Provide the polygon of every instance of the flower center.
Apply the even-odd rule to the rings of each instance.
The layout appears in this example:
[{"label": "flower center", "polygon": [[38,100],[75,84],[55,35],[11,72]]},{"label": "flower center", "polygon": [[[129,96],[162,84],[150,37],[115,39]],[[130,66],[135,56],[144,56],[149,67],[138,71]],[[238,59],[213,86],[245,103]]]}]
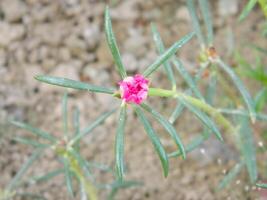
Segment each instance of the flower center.
[{"label": "flower center", "polygon": [[136,74],[136,75],[132,77],[132,76],[127,77],[123,80],[118,83],[120,87],[121,96],[122,100],[126,102],[127,103],[131,103],[140,104],[147,98],[148,90],[148,83],[149,81],[143,76],[139,74]]}]

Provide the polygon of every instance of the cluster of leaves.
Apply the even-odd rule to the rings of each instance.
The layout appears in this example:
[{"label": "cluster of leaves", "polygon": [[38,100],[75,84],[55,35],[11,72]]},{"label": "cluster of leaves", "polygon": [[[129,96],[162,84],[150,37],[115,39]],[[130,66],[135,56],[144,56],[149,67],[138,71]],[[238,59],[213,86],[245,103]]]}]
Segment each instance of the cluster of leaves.
[{"label": "cluster of leaves", "polygon": [[[60,139],[47,132],[31,126],[31,125],[21,122],[15,121],[11,121],[12,124],[18,127],[26,130],[37,136],[36,140],[23,137],[17,137],[12,140],[31,146],[35,149],[30,157],[22,166],[16,175],[5,189],[3,193],[1,194],[0,199],[9,199],[17,195],[31,197],[36,197],[36,195],[28,193],[16,193],[17,188],[25,183],[35,184],[53,179],[61,174],[64,174],[67,189],[71,197],[74,197],[77,192],[73,187],[73,181],[78,181],[80,190],[81,199],[87,199],[87,197],[92,200],[97,199],[97,188],[103,188],[111,190],[110,194],[108,199],[113,199],[120,188],[124,188],[141,185],[141,183],[133,181],[119,181],[115,180],[112,184],[101,184],[96,182],[96,178],[93,173],[95,169],[114,174],[111,167],[105,165],[89,161],[82,157],[80,150],[81,139],[92,132],[97,127],[101,125],[116,109],[113,109],[100,115],[95,121],[84,128],[80,130],[79,117],[80,113],[78,108],[75,108],[73,115],[73,123],[74,131],[69,130],[67,106],[68,98],[67,92],[65,93],[62,100],[62,104],[63,126],[64,134]],[[23,176],[33,164],[35,162],[44,154],[45,150],[52,150],[57,157],[57,159],[61,164],[61,168],[57,169],[40,176],[35,176],[25,180],[22,179]]]},{"label": "cluster of leaves", "polygon": [[[256,120],[267,120],[267,116],[255,111],[255,102],[234,70],[221,59],[213,46],[213,37],[212,18],[207,0],[198,0],[199,6],[203,18],[204,28],[200,23],[195,2],[191,0],[186,1],[192,20],[194,33],[190,33],[179,40],[166,50],[163,42],[155,25],[151,25],[154,40],[159,56],[142,74],[147,78],[162,65],[172,86],[171,91],[158,88],[149,88],[149,96],[156,96],[176,98],[178,104],[168,119],[147,104],[136,105],[132,104],[134,110],[154,148],[161,162],[164,176],[169,174],[169,159],[173,157],[186,157],[186,153],[190,152],[197,148],[213,134],[222,142],[221,128],[225,128],[234,138],[237,148],[240,152],[240,158],[236,165],[225,177],[220,184],[219,189],[227,186],[231,181],[245,167],[253,185],[258,178],[254,140],[250,120],[254,123]],[[57,138],[50,134],[22,122],[12,122],[18,127],[26,129],[47,142],[43,143],[25,138],[16,138],[17,141],[33,146],[37,149],[11,182],[6,191],[12,192],[18,186],[22,176],[32,164],[48,148],[54,151],[63,167],[33,180],[36,182],[50,179],[60,174],[64,174],[66,185],[71,196],[75,196],[72,184],[73,179],[77,180],[80,186],[81,197],[86,196],[92,199],[97,199],[96,190],[100,186],[95,181],[94,176],[90,171],[95,167],[103,171],[103,167],[87,161],[80,155],[80,140],[100,125],[118,109],[119,115],[115,141],[115,183],[104,186],[112,189],[110,198],[114,197],[119,188],[130,187],[139,183],[124,181],[125,168],[124,155],[124,131],[126,123],[128,105],[123,102],[119,108],[115,108],[103,114],[87,127],[81,131],[79,125],[79,110],[74,111],[74,134],[69,134],[67,118],[67,93],[63,99],[63,122],[64,136]],[[186,108],[203,123],[203,131],[188,144],[184,146],[173,124],[181,115]],[[221,83],[221,76],[230,78],[239,92],[245,105],[243,109],[238,109],[234,102],[229,103],[228,107],[221,109],[214,108],[217,87],[217,83]],[[121,97],[116,89],[104,87],[65,78],[41,75],[34,77],[39,81],[58,86],[93,92],[102,93],[116,97]],[[191,39],[195,34],[200,44],[199,68],[195,75],[191,76],[181,61],[174,54]],[[105,11],[105,28],[106,38],[118,72],[122,79],[128,76],[123,64],[113,31],[108,7]],[[177,152],[167,153],[158,136],[144,113],[150,114],[157,122],[161,124],[177,146]],[[177,70],[188,86],[184,92],[178,92],[173,70]],[[197,85],[202,83],[201,77],[206,69],[210,72],[209,80],[205,96],[200,91]],[[223,114],[230,115],[233,122],[227,119]],[[104,169],[112,172],[113,170],[105,167]]]},{"label": "cluster of leaves", "polygon": [[[242,109],[237,109],[234,107],[240,107],[233,98],[229,104],[229,108],[217,109],[220,112],[231,116],[235,125],[233,125],[232,134],[234,137],[236,145],[240,152],[240,158],[236,165],[229,172],[220,183],[218,188],[221,189],[229,185],[229,184],[240,172],[245,167],[249,175],[250,181],[254,185],[258,178],[255,145],[251,124],[249,120],[250,117],[253,123],[256,120],[267,120],[266,115],[260,113],[265,105],[266,88],[263,88],[258,94],[255,99],[252,98],[246,89],[240,78],[236,74],[232,67],[228,66],[214,51],[212,35],[212,23],[208,7],[206,0],[199,0],[200,9],[203,16],[203,19],[206,30],[206,41],[196,13],[196,8],[193,0],[188,0],[187,2],[193,23],[194,29],[198,35],[198,39],[203,51],[200,55],[201,66],[208,66],[211,73],[209,84],[207,91],[208,94],[213,94],[206,97],[210,97],[215,95],[216,87],[216,83],[221,83],[222,87],[232,90],[232,86],[227,82],[223,80],[227,79],[226,75],[231,79],[236,87],[239,91],[248,110]],[[242,74],[245,74],[251,78],[257,79],[263,83],[265,78],[265,72],[262,64],[260,62],[255,69],[248,67],[244,70],[242,68]],[[241,20],[247,15],[252,6],[258,1],[250,0],[240,17]],[[204,139],[208,139],[205,134],[202,141],[198,138],[192,142],[192,146],[197,147]],[[248,65],[242,59],[242,64]],[[259,3],[263,3],[263,1],[259,1]],[[228,99],[229,101],[229,95],[227,95]],[[240,100],[238,96],[238,103]]]},{"label": "cluster of leaves", "polygon": [[261,88],[257,93],[254,98],[256,111],[258,112],[262,112],[267,102],[267,72],[265,68],[264,64],[261,58],[257,53],[257,57],[253,65],[250,64],[241,54],[237,52],[235,56],[235,61],[237,62],[237,66],[236,70],[240,76],[243,76],[254,80],[258,82],[261,86]]},{"label": "cluster of leaves", "polygon": [[265,0],[249,0],[241,13],[239,17],[240,22],[241,21],[245,19],[249,14],[254,7],[255,7],[258,3],[264,15],[267,17],[267,1]]}]

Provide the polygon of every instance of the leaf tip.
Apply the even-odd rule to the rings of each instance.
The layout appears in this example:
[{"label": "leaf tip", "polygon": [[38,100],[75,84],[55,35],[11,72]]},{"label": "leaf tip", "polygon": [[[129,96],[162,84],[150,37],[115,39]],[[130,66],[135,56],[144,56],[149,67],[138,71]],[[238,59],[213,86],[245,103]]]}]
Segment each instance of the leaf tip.
[{"label": "leaf tip", "polygon": [[41,81],[43,77],[43,75],[35,75],[34,78],[35,79],[39,81]]}]

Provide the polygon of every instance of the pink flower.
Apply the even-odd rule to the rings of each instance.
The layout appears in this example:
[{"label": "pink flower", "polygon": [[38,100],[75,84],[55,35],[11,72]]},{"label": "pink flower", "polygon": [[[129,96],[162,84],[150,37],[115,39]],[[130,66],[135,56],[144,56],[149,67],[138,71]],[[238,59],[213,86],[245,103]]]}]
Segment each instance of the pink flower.
[{"label": "pink flower", "polygon": [[118,83],[120,87],[121,96],[122,100],[126,102],[127,103],[131,103],[140,104],[147,98],[148,90],[148,83],[149,81],[143,76],[139,74],[137,74],[133,77],[131,76],[127,77],[123,80]]}]

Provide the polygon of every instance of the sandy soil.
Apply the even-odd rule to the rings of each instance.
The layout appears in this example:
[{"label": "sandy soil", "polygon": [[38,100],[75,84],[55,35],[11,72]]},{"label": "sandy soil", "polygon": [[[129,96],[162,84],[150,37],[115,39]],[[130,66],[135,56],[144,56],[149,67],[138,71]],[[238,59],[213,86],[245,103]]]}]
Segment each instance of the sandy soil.
[{"label": "sandy soil", "polygon": [[[9,118],[25,121],[52,133],[58,137],[62,136],[61,105],[61,99],[64,89],[39,83],[32,77],[37,74],[50,74],[93,83],[97,85],[115,86],[119,78],[116,72],[106,44],[103,29],[103,12],[106,5],[105,1],[91,0],[0,0],[0,7],[0,137],[0,169],[1,173],[0,188],[5,187],[31,153],[33,149],[24,145],[12,142],[12,137],[19,135],[31,135],[6,124]],[[133,112],[130,108],[128,114],[126,133],[126,156],[127,172],[126,179],[142,181],[144,186],[120,191],[116,199],[186,200],[245,199],[255,199],[259,192],[249,185],[246,172],[242,172],[238,179],[228,189],[221,191],[216,191],[217,185],[227,171],[234,165],[238,155],[231,144],[221,144],[213,137],[206,142],[201,148],[188,155],[186,160],[172,158],[170,174],[167,179],[163,178],[160,163],[149,140]],[[127,69],[131,73],[142,72],[157,56],[150,29],[150,23],[155,21],[167,47],[191,30],[190,19],[183,1],[167,0],[154,0],[150,1],[134,0],[113,0],[110,4],[115,33],[122,53],[122,57]],[[239,24],[236,20],[244,1],[215,1],[212,6],[216,34],[215,45],[219,52],[228,59],[232,51],[231,32],[235,40],[235,47],[247,54],[247,49],[242,49],[242,45],[251,42],[264,46],[267,42],[258,34],[264,22],[262,14],[256,11],[252,13],[246,22]],[[105,124],[95,130],[93,134],[84,139],[82,153],[88,160],[92,160],[113,166],[113,146],[118,113],[107,120]],[[82,127],[94,120],[99,114],[109,109],[111,105],[120,104],[117,100],[105,95],[70,90],[69,108],[71,112],[76,105],[81,111],[81,123]],[[37,185],[25,185],[20,190],[42,195],[48,199],[68,199],[62,175],[52,181]],[[201,131],[201,126],[198,122],[189,112],[185,112],[175,125],[185,143]],[[28,174],[40,175],[52,169],[58,165],[52,152],[47,152],[43,158],[32,167]],[[190,71],[194,71],[197,43],[195,39],[179,51],[179,55]],[[152,98],[148,101],[168,117],[176,102],[169,100]],[[152,77],[152,85],[167,88],[169,84],[161,71]],[[174,146],[168,139],[159,125],[153,122],[153,126],[163,138],[163,142],[169,151],[175,150]],[[100,182],[111,182],[111,176],[95,171]],[[105,199],[109,191],[99,191],[100,199]],[[179,78],[179,87],[185,84]],[[251,83],[251,89],[258,86]]]}]

